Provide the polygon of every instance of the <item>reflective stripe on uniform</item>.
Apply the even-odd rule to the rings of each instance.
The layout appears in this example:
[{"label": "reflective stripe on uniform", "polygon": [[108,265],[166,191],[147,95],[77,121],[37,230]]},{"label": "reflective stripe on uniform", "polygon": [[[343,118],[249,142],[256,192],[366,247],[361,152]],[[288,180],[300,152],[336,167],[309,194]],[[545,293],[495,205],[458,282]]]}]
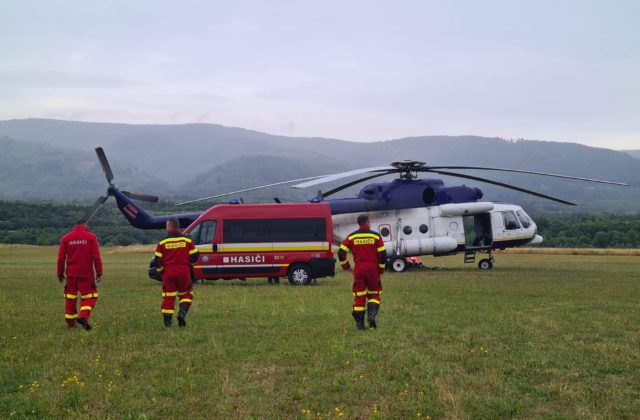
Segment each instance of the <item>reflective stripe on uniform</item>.
[{"label": "reflective stripe on uniform", "polygon": [[162,258],[163,256],[163,254],[159,252],[156,251],[154,254],[156,257]]},{"label": "reflective stripe on uniform", "polygon": [[382,290],[378,291],[371,291],[367,290],[366,293],[369,294],[382,294]]},{"label": "reflective stripe on uniform", "polygon": [[162,309],[162,313],[165,314],[173,314],[176,312],[172,309]]},{"label": "reflective stripe on uniform", "polygon": [[377,250],[379,252],[385,251],[386,249],[386,247],[384,246],[380,246],[382,247],[378,247]]},{"label": "reflective stripe on uniform", "polygon": [[78,318],[78,315],[76,314],[65,314],[65,318],[68,319],[74,319]]},{"label": "reflective stripe on uniform", "polygon": [[90,294],[82,295],[81,294],[81,298],[84,299],[92,298],[96,298],[98,297],[98,293],[88,293]]},{"label": "reflective stripe on uniform", "polygon": [[86,311],[84,310],[91,311],[92,309],[92,307],[90,306],[81,306],[80,309],[80,311]]},{"label": "reflective stripe on uniform", "polygon": [[369,299],[368,302],[373,303],[381,304],[380,303],[380,301],[376,299]]},{"label": "reflective stripe on uniform", "polygon": [[160,268],[156,268],[156,272],[160,272],[163,271],[164,267],[158,267]]},{"label": "reflective stripe on uniform", "polygon": [[64,294],[65,298],[70,299],[76,299],[77,297],[77,295],[69,294]]},{"label": "reflective stripe on uniform", "polygon": [[178,292],[177,294],[178,296],[182,296],[189,293],[192,293],[192,291],[189,291],[185,292]]},{"label": "reflective stripe on uniform", "polygon": [[159,242],[159,245],[162,245],[166,243],[173,242],[177,242],[184,241],[190,243],[193,241],[189,238],[185,237],[175,237],[173,238],[167,238]]},{"label": "reflective stripe on uniform", "polygon": [[354,306],[353,309],[353,311],[364,311],[367,309],[364,307],[358,306]]},{"label": "reflective stripe on uniform", "polygon": [[356,296],[363,296],[367,294],[367,292],[366,291],[363,291],[359,292],[354,292],[353,295]]},{"label": "reflective stripe on uniform", "polygon": [[192,303],[192,299],[180,299],[179,301],[180,305],[182,303]]},{"label": "reflective stripe on uniform", "polygon": [[384,264],[378,264],[378,267],[381,268],[385,268],[386,265]]},{"label": "reflective stripe on uniform", "polygon": [[343,244],[341,244],[340,247],[340,249],[344,250],[346,252],[350,252],[350,249],[346,246]]},{"label": "reflective stripe on uniform", "polygon": [[162,296],[165,297],[174,297],[178,295],[178,293],[176,292],[162,292]]},{"label": "reflective stripe on uniform", "polygon": [[199,250],[195,248],[194,249],[189,251],[189,254],[193,254],[199,252]]},{"label": "reflective stripe on uniform", "polygon": [[349,260],[345,258],[344,260],[339,260],[339,264],[342,265],[346,264],[348,261]]}]

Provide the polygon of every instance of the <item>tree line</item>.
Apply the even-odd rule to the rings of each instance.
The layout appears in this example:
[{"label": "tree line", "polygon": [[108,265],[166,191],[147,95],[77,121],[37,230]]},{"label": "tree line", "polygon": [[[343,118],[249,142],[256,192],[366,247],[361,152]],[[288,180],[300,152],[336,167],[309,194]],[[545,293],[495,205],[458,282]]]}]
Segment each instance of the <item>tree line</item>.
[{"label": "tree line", "polygon": [[[595,214],[570,213],[564,214],[540,214],[532,216],[538,227],[538,233],[544,237],[544,247],[611,248],[640,248],[640,215],[621,216],[601,213]],[[0,201],[0,243],[43,245],[57,245],[60,239],[86,211],[88,206],[77,204],[38,203]],[[90,228],[97,236],[102,245],[154,244],[166,234],[161,230],[140,230],[129,225],[112,201],[102,207],[90,223]],[[174,210],[168,204],[155,210],[170,212]],[[181,211],[190,211],[193,209],[181,209]]]}]

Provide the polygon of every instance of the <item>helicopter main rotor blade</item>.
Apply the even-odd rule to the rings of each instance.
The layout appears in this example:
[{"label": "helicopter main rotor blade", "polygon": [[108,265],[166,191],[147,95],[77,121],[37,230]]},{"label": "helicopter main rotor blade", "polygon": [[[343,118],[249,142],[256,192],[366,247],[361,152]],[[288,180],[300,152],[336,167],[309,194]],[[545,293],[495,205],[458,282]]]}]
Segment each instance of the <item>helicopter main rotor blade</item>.
[{"label": "helicopter main rotor blade", "polygon": [[124,195],[132,199],[149,202],[153,202],[155,203],[159,201],[159,197],[154,195],[125,191],[121,191]]},{"label": "helicopter main rotor blade", "polygon": [[423,168],[417,169],[417,171],[430,171],[434,169],[457,169],[481,170],[498,171],[531,174],[546,176],[569,179],[608,184],[624,186],[629,186],[629,184],[625,183],[578,177],[572,176],[540,172],[503,168],[483,167],[469,166],[427,166]]},{"label": "helicopter main rotor blade", "polygon": [[102,196],[100,196],[92,206],[85,214],[83,217],[84,220],[88,222],[102,206],[104,204],[108,197]]},{"label": "helicopter main rotor blade", "polygon": [[356,175],[372,172],[383,172],[387,173],[396,172],[400,172],[397,168],[390,166],[380,167],[363,168],[345,172],[329,175],[320,176],[313,180],[299,184],[291,186],[291,188],[301,189],[320,184]]},{"label": "helicopter main rotor blade", "polygon": [[327,176],[325,175],[316,176],[303,178],[284,181],[265,185],[248,188],[231,192],[228,192],[211,196],[188,201],[177,203],[176,206],[194,203],[211,199],[225,196],[261,189],[281,185],[297,182],[310,180],[325,177]]},{"label": "helicopter main rotor blade", "polygon": [[95,150],[101,165],[106,178],[107,178],[108,183],[110,184],[114,177],[108,161],[102,147],[99,147],[95,149]]},{"label": "helicopter main rotor blade", "polygon": [[323,199],[340,191],[364,181],[378,177],[386,175],[394,172],[387,172],[385,173],[380,173],[361,178],[342,185],[326,192],[319,195],[323,198]]},{"label": "helicopter main rotor blade", "polygon": [[479,177],[453,172],[444,171],[436,170],[421,170],[424,172],[430,172],[456,177],[470,179],[491,184],[518,191],[550,200],[558,202],[569,205],[576,205],[576,203],[571,202],[555,197],[547,195],[523,188],[508,184]]}]

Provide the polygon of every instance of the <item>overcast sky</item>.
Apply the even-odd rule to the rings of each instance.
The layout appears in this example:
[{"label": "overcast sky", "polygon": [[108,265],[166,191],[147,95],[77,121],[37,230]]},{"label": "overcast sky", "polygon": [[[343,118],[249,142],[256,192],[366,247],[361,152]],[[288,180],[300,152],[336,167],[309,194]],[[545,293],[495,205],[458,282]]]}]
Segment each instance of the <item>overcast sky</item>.
[{"label": "overcast sky", "polygon": [[360,141],[383,140],[422,135],[476,135],[574,142],[615,149],[640,149],[640,0],[566,0],[494,1],[416,0],[228,1],[194,0],[56,1],[6,0],[0,10],[0,120],[36,117],[88,121],[165,124],[207,122],[293,136],[318,136]]}]

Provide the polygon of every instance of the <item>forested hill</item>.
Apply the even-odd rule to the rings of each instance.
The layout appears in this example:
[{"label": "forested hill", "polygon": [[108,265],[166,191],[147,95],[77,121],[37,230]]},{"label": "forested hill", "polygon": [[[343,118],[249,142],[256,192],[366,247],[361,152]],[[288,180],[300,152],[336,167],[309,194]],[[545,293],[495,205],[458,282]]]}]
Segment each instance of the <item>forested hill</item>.
[{"label": "forested hill", "polygon": [[[516,202],[533,211],[602,211],[623,214],[640,214],[640,160],[627,153],[576,144],[529,140],[510,140],[472,136],[428,136],[367,143],[329,139],[276,136],[254,131],[211,124],[159,125],[112,124],[29,119],[25,120],[0,121],[0,199],[52,200],[59,201],[91,201],[104,192],[106,184],[93,150],[97,146],[103,146],[114,169],[115,184],[124,189],[157,194],[170,201],[209,195],[285,180],[372,166],[387,165],[392,161],[409,159],[424,161],[431,165],[464,165],[512,168],[626,182],[633,186],[624,188],[535,176],[518,175],[495,172],[465,172],[472,175],[493,179],[577,202],[580,207],[567,207],[514,191],[501,189],[481,182],[450,178],[444,178],[447,185],[474,185],[484,190],[484,200]],[[263,201],[277,195],[284,200],[298,200],[315,196],[317,190],[297,192],[283,188],[243,194],[247,201]],[[337,197],[354,195],[361,186],[342,191]],[[325,192],[338,184],[319,186]],[[424,175],[433,178],[442,178],[437,175]]]}]

